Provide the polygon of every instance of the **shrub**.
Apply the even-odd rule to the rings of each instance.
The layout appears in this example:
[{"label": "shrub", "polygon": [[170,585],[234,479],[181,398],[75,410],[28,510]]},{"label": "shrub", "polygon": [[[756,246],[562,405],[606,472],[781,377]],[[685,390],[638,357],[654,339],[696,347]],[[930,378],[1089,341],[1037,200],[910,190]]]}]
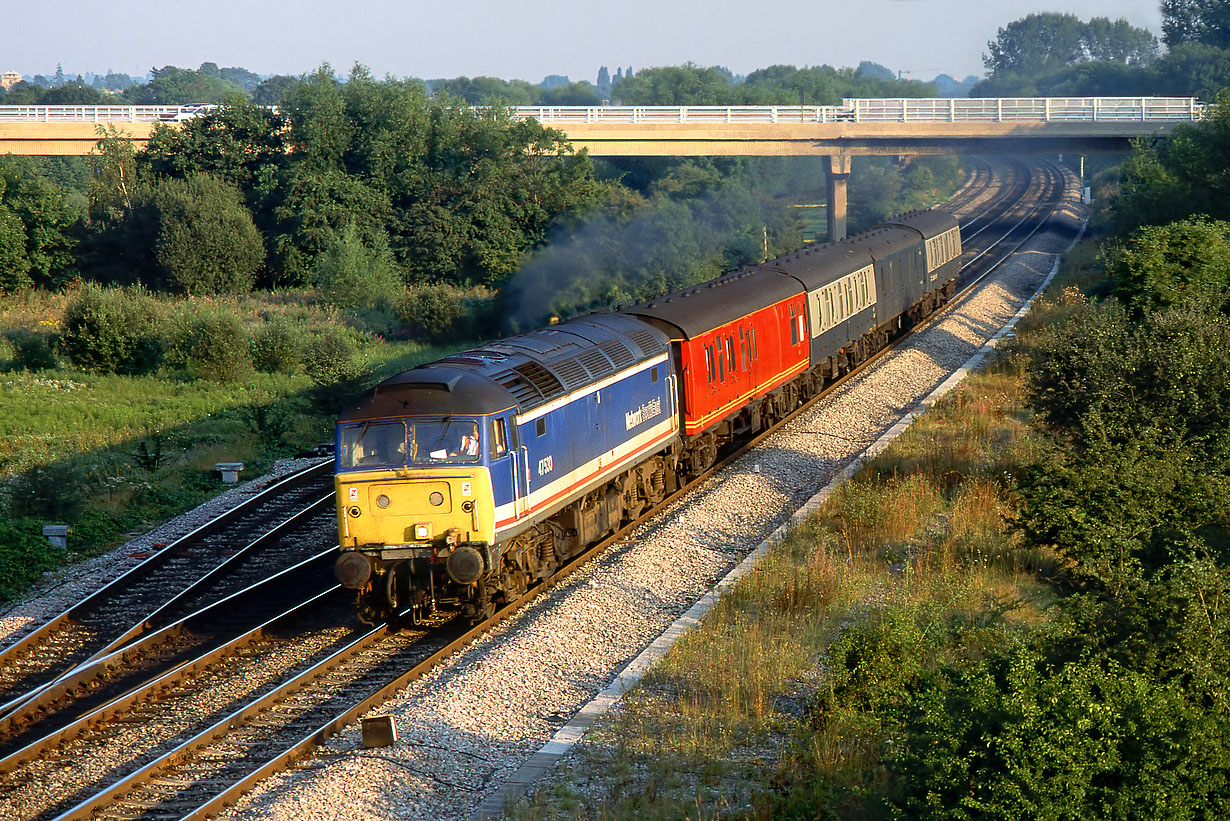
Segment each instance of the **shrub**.
[{"label": "shrub", "polygon": [[1171,306],[1193,300],[1214,300],[1219,306],[1226,301],[1226,290],[1230,282],[1230,223],[1197,218],[1159,226],[1150,226],[1139,229],[1124,241],[1109,244],[1104,251],[1107,273],[1112,277],[1116,296],[1130,308],[1137,317],[1147,309]]},{"label": "shrub", "polygon": [[55,340],[51,335],[37,332],[18,332],[13,335],[14,354],[13,360],[16,365],[30,371],[37,371],[55,369],[59,364],[55,352]]},{"label": "shrub", "polygon": [[303,355],[303,364],[305,372],[317,386],[326,387],[350,381],[359,377],[363,371],[355,360],[355,346],[342,328],[330,325],[321,329],[306,343]]},{"label": "shrub", "polygon": [[85,480],[78,468],[66,463],[55,463],[34,467],[16,476],[9,486],[9,509],[14,516],[63,521],[71,520],[80,513],[84,505]]},{"label": "shrub", "polygon": [[292,373],[300,366],[302,355],[301,334],[290,322],[279,317],[274,317],[258,330],[253,339],[252,350],[254,363],[259,370],[269,373]]},{"label": "shrub", "polygon": [[1226,717],[1188,703],[1178,689],[1107,661],[1085,660],[1052,671],[1030,651],[1009,653],[962,673],[951,671],[915,692],[904,744],[892,748],[901,791],[894,801],[898,814],[913,818],[1111,818],[1115,819],[1219,817],[1227,810],[1229,781]]},{"label": "shrub", "polygon": [[176,321],[172,333],[169,356],[172,363],[184,369],[197,378],[207,379],[225,384],[241,380],[250,374],[253,366],[248,333],[243,320],[235,309],[222,304],[188,305]]},{"label": "shrub", "polygon": [[129,289],[104,288],[88,283],[67,308],[59,348],[76,367],[102,373],[139,374],[154,370],[163,356],[160,336],[162,313],[156,300],[140,286]]},{"label": "shrub", "polygon": [[21,594],[45,571],[54,568],[58,562],[58,554],[41,535],[41,522],[33,519],[0,520],[0,600],[10,600]]},{"label": "shrub", "polygon": [[326,303],[342,309],[352,309],[368,305],[390,302],[401,287],[401,277],[386,240],[369,246],[363,242],[352,223],[316,257],[311,270],[311,280]]},{"label": "shrub", "polygon": [[442,283],[417,285],[409,287],[397,306],[397,313],[412,335],[436,342],[444,342],[477,338],[489,335],[486,330],[494,324],[494,295],[485,288],[464,289]]}]

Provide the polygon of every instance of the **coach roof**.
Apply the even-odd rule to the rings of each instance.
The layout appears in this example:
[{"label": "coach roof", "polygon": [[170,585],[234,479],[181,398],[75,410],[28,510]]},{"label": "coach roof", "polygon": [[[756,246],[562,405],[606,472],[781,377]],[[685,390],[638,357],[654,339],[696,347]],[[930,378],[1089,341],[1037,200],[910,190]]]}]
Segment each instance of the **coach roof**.
[{"label": "coach roof", "polygon": [[756,268],[726,274],[716,280],[624,308],[620,313],[657,319],[678,328],[687,339],[699,336],[754,312],[802,293],[797,283],[775,272]]}]

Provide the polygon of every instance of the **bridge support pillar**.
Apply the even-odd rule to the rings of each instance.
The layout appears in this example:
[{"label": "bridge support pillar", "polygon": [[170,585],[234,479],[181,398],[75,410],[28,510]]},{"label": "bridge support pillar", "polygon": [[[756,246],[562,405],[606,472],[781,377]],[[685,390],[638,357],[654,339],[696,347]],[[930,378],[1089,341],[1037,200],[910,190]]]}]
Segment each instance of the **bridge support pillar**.
[{"label": "bridge support pillar", "polygon": [[826,202],[828,241],[835,242],[845,238],[847,230],[847,182],[851,172],[851,157],[844,155],[825,156],[825,169],[827,181],[826,192]]}]

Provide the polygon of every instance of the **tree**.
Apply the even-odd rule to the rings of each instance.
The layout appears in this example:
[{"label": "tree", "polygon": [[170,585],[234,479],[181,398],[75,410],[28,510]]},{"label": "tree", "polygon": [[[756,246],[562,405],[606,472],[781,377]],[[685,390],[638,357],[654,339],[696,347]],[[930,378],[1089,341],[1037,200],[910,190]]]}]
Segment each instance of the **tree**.
[{"label": "tree", "polygon": [[160,181],[154,187],[147,207],[157,226],[154,255],[167,283],[189,294],[242,293],[250,290],[264,261],[265,253],[261,238],[236,188],[208,175],[194,174],[183,180],[173,178]]},{"label": "tree", "polygon": [[619,92],[623,105],[724,105],[738,103],[737,94],[727,74],[715,67],[704,68],[689,62],[681,66],[644,69],[633,77],[629,69],[619,86]]},{"label": "tree", "polygon": [[1147,65],[1157,58],[1158,40],[1149,30],[1134,27],[1126,20],[1121,18],[1112,22],[1108,17],[1091,18],[1086,25],[1082,40],[1085,57],[1089,60],[1113,61],[1133,65]]},{"label": "tree", "polygon": [[553,106],[596,106],[601,104],[602,98],[598,89],[584,81],[577,82],[555,87],[545,91],[536,99],[534,105]]},{"label": "tree", "polygon": [[984,64],[991,73],[1039,74],[1058,69],[1080,60],[1084,54],[1082,40],[1084,26],[1074,14],[1037,13],[1012,22],[999,30],[996,39],[988,43],[989,54],[984,55]]},{"label": "tree", "polygon": [[1172,47],[1190,43],[1197,43],[1224,48],[1230,47],[1230,0],[1162,0],[1161,8],[1163,17],[1162,27],[1164,41]]},{"label": "tree", "polygon": [[247,98],[242,87],[224,78],[204,71],[167,66],[151,69],[153,77],[148,84],[131,88],[125,95],[132,103],[140,105],[179,105],[191,103],[221,103],[238,101]]},{"label": "tree", "polygon": [[1230,108],[1218,104],[1201,122],[1175,129],[1169,139],[1141,145],[1123,164],[1120,174],[1120,195],[1112,205],[1113,221],[1119,233],[1126,233],[1140,226],[1201,214],[1217,219],[1230,220],[1230,182],[1224,170],[1230,165]]},{"label": "tree", "polygon": [[0,291],[13,291],[29,285],[60,286],[76,277],[76,232],[79,216],[66,204],[63,194],[29,164],[19,159],[0,157],[0,212],[0,234],[4,234],[4,244],[14,243],[5,253],[9,264],[15,266],[0,274]]},{"label": "tree", "polygon": [[252,91],[252,102],[257,105],[264,106],[279,106],[287,90],[300,81],[297,78],[285,75],[276,75],[260,82]]}]

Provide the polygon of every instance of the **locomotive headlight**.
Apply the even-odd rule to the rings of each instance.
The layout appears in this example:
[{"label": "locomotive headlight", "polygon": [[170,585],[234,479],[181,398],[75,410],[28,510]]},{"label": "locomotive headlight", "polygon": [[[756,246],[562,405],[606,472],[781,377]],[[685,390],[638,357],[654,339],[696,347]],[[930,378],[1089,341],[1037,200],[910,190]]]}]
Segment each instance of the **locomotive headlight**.
[{"label": "locomotive headlight", "polygon": [[431,538],[431,525],[428,523],[414,525],[414,536],[416,540],[427,540]]}]

